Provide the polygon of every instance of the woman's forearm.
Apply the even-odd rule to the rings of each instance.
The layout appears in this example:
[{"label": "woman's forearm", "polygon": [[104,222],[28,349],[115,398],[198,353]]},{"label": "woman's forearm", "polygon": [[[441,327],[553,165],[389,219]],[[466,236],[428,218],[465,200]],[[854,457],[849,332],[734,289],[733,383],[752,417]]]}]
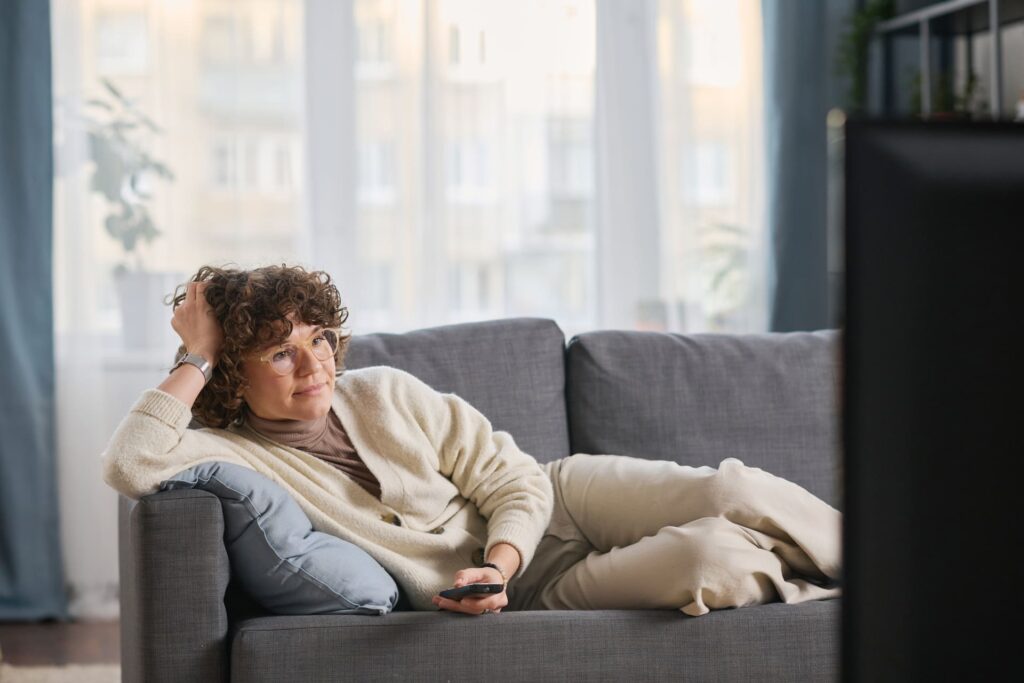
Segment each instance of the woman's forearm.
[{"label": "woman's forearm", "polygon": [[[105,482],[125,495],[135,499],[157,491],[161,481],[193,464],[199,454],[206,456],[230,455],[230,448],[224,448],[220,438],[187,428],[192,416],[190,409],[176,397],[160,389],[151,389],[143,393],[122,420],[102,453],[101,460]],[[184,446],[186,437],[190,443]]]},{"label": "woman's forearm", "polygon": [[519,568],[521,560],[520,556],[516,548],[509,544],[500,542],[492,546],[489,553],[486,561],[497,565],[505,577],[510,578],[514,576]]}]

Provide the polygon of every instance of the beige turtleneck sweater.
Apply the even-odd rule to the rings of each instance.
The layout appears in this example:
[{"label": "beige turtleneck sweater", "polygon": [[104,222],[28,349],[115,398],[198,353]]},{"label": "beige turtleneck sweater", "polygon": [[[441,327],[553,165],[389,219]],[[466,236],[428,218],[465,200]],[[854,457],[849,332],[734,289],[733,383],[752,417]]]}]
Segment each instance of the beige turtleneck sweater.
[{"label": "beige turtleneck sweater", "polygon": [[158,491],[161,482],[199,462],[224,461],[252,468],[283,486],[307,514],[314,528],[354,543],[368,552],[400,583],[415,609],[434,610],[430,598],[449,586],[456,571],[477,564],[499,541],[514,546],[522,558],[517,577],[528,567],[552,514],[551,482],[533,458],[519,450],[509,433],[493,430],[489,421],[459,396],[439,393],[408,373],[388,366],[348,370],[337,380],[332,407],[356,451],[381,486],[379,499],[329,462],[297,448],[275,442],[246,425],[224,429],[187,429],[192,416],[188,406],[159,389],[146,390],[118,427],[102,456],[105,482],[133,499]]}]

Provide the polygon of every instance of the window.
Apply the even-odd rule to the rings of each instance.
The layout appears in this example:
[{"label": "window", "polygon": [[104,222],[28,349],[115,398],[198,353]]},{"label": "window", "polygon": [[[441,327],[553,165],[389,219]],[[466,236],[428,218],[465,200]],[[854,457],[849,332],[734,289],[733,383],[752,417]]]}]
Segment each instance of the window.
[{"label": "window", "polygon": [[103,13],[97,15],[95,21],[96,70],[98,75],[111,76],[143,76],[149,68],[149,49],[146,16],[143,12],[139,12]]},{"label": "window", "polygon": [[362,141],[359,146],[359,169],[358,198],[360,202],[368,204],[387,204],[393,202],[396,196],[396,186],[395,149],[394,144],[389,141]]},{"label": "window", "polygon": [[290,190],[294,187],[293,166],[293,145],[288,141],[279,141],[274,146],[274,187],[279,190],[286,191]]},{"label": "window", "polygon": [[220,14],[212,14],[204,17],[201,38],[201,47],[203,59],[209,64],[228,64],[233,60],[239,40],[237,21],[230,15]]},{"label": "window", "polygon": [[494,312],[494,303],[492,299],[491,280],[495,270],[487,264],[471,263],[461,263],[449,270],[450,282],[449,291],[451,308],[459,313],[459,317],[469,320],[475,320]]},{"label": "window", "polygon": [[392,289],[393,269],[392,263],[382,262],[374,262],[364,267],[364,272],[367,278],[366,291],[370,294],[364,303],[371,310],[386,311],[393,305]]},{"label": "window", "polygon": [[262,146],[259,139],[249,138],[244,141],[243,148],[243,158],[244,177],[243,188],[251,190],[257,190],[261,189],[262,183],[262,170],[261,166]]},{"label": "window", "polygon": [[685,20],[681,25],[681,49],[680,62],[685,65],[686,80],[692,85],[728,88],[740,85],[744,49],[740,42],[741,34],[736,30],[741,23],[739,0],[684,0],[682,4]]},{"label": "window", "polygon": [[393,65],[395,55],[394,36],[394,20],[390,5],[379,2],[368,2],[364,0],[358,4],[356,9],[357,23],[357,69],[389,67]]},{"label": "window", "polygon": [[550,185],[553,197],[585,199],[591,197],[593,190],[594,171],[593,160],[593,143],[590,132],[590,121],[584,117],[577,119],[551,119],[548,125],[548,151],[551,172]]},{"label": "window", "polygon": [[502,33],[501,24],[492,17],[502,15],[501,10],[495,10],[493,4],[484,4],[473,7],[472,3],[447,1],[440,4],[440,12],[453,20],[447,24],[447,54],[448,76],[456,80],[493,80],[497,75],[491,68],[489,51],[491,47],[489,33]]},{"label": "window", "polygon": [[671,283],[665,306],[676,326],[691,331],[739,331],[764,329],[767,323],[764,220],[762,72],[760,11],[758,4],[727,0],[660,0],[659,11],[660,32],[669,47],[659,67],[661,90],[659,117],[663,141],[672,143],[663,147],[661,160],[666,187],[677,189],[664,195],[661,205],[663,267]]},{"label": "window", "polygon": [[460,64],[460,32],[457,26],[453,25],[449,27],[448,36],[448,45],[449,65],[456,66]]},{"label": "window", "polygon": [[237,148],[233,139],[229,138],[222,138],[214,142],[212,149],[212,181],[215,186],[222,189],[233,189],[238,185],[237,166]]},{"label": "window", "polygon": [[732,200],[732,195],[729,179],[729,145],[723,141],[709,140],[697,140],[682,149],[684,171],[682,175],[683,183],[683,195],[691,203],[701,206],[723,205]]},{"label": "window", "polygon": [[494,162],[491,148],[485,141],[477,139],[452,140],[447,146],[447,198],[450,203],[470,203],[491,202],[496,200],[494,172]]}]

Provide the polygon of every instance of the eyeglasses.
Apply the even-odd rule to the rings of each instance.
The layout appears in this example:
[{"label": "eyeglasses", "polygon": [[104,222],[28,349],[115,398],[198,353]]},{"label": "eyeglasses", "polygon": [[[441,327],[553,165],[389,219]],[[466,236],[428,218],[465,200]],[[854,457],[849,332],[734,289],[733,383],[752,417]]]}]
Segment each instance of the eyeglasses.
[{"label": "eyeglasses", "polygon": [[297,368],[299,352],[306,348],[310,348],[316,360],[325,361],[334,356],[338,347],[339,337],[339,330],[327,329],[318,332],[306,341],[297,344],[291,343],[280,346],[258,358],[259,361],[269,363],[272,369],[279,375],[289,375]]}]

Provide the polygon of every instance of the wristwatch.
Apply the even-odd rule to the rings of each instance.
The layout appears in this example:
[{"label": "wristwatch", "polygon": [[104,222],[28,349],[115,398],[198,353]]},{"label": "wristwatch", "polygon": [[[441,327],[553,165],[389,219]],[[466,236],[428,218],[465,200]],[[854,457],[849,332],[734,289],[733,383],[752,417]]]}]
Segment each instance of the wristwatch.
[{"label": "wristwatch", "polygon": [[204,357],[198,354],[187,352],[180,357],[170,371],[172,372],[184,364],[190,364],[198,368],[203,374],[205,378],[204,385],[210,381],[212,377],[213,367],[209,361]]}]

